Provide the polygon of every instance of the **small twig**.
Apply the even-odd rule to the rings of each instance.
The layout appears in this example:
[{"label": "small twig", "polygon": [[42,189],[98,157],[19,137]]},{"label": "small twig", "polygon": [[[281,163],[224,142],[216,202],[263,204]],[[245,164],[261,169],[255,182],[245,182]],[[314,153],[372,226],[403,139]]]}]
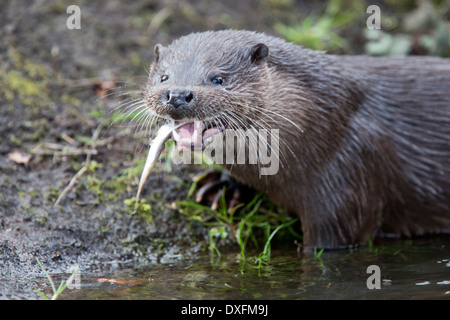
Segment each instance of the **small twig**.
[{"label": "small twig", "polygon": [[95,142],[95,146],[103,146],[108,144],[121,137],[130,135],[131,131],[132,133],[131,129],[127,128],[126,129],[119,132],[116,135],[102,139],[98,140]]},{"label": "small twig", "polygon": [[[98,139],[101,131],[106,124],[105,122],[101,122],[97,127],[90,140],[87,144],[88,148],[81,148],[69,147],[54,143],[46,143],[44,144],[47,148],[60,151],[54,151],[52,152],[35,148],[31,153],[38,154],[53,154],[54,156],[77,155],[86,154],[86,160],[84,165],[73,177],[54,203],[54,207],[57,207],[65,196],[69,193],[79,179],[88,169],[90,165],[92,155],[98,154],[98,147],[106,145],[118,138],[130,134],[128,129],[118,133],[114,136],[99,140]],[[63,138],[70,143],[76,141],[69,137]]]},{"label": "small twig", "polygon": [[158,31],[163,23],[171,16],[174,10],[173,6],[170,6],[170,5],[165,7],[155,14],[151,20],[151,21],[147,29],[142,36],[137,39],[138,43],[142,46],[148,46],[152,41],[154,36]]},{"label": "small twig", "polygon": [[[89,154],[87,153],[93,154],[97,154],[98,152],[96,149],[78,148],[51,143],[44,143],[45,150],[41,145],[34,148],[30,153],[37,155],[44,155],[63,156],[78,155]],[[58,149],[60,151],[54,151]]]},{"label": "small twig", "polygon": [[147,36],[151,39],[156,33],[167,18],[169,18],[173,11],[172,7],[166,6],[154,15],[148,27],[146,36]]},{"label": "small twig", "polygon": [[[88,169],[91,161],[91,157],[93,153],[89,152],[87,152],[86,159],[84,166],[78,171],[65,188],[56,201],[53,207],[57,207],[64,197],[73,187],[77,181]],[[97,127],[92,136],[91,142],[90,144],[95,147],[97,147],[96,140],[97,140],[101,130],[103,128],[104,124],[105,123],[100,123]],[[97,149],[94,149],[96,154],[97,153]]]},{"label": "small twig", "polygon": [[78,144],[76,140],[69,136],[67,133],[63,133],[61,136],[62,138],[70,144],[76,146]]},{"label": "small twig", "polygon": [[77,173],[71,180],[69,184],[67,185],[63,191],[59,196],[54,205],[54,207],[57,207],[66,194],[72,189],[74,185],[77,181],[87,170],[90,163],[91,155],[92,154],[88,153],[86,158],[86,162],[85,164]]}]

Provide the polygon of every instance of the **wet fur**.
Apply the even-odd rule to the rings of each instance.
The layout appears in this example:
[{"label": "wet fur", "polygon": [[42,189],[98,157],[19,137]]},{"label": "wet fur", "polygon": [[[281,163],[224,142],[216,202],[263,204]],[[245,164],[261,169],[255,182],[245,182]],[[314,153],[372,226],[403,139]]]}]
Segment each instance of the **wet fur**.
[{"label": "wet fur", "polygon": [[[280,171],[274,176],[260,176],[258,165],[239,165],[227,166],[233,176],[240,182],[267,193],[272,200],[301,218],[305,247],[337,248],[360,244],[380,233],[407,236],[448,231],[450,227],[450,63],[448,59],[424,57],[384,58],[337,56],[309,50],[263,34],[246,31],[222,31],[192,34],[174,41],[169,47],[156,46],[156,57],[145,92],[145,101],[153,118],[185,118],[218,122],[227,119],[232,128],[254,128],[280,129]],[[187,88],[195,92],[195,102],[182,110],[174,110],[162,102],[161,95],[168,88]],[[256,61],[251,60],[251,49],[261,42],[268,47],[268,56]],[[210,79],[215,75],[223,76],[226,82],[222,87],[212,85]],[[169,81],[160,84],[161,74],[169,74]]]}]

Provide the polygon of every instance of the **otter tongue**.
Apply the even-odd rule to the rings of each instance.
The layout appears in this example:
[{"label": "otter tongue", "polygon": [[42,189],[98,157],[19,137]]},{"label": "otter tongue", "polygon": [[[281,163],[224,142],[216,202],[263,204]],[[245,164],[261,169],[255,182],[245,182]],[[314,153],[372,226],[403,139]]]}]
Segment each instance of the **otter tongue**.
[{"label": "otter tongue", "polygon": [[190,148],[193,146],[195,147],[203,145],[202,137],[203,125],[201,121],[195,121],[184,124],[180,126],[175,130],[173,130],[173,137],[177,144],[177,148],[181,148],[185,147]]}]

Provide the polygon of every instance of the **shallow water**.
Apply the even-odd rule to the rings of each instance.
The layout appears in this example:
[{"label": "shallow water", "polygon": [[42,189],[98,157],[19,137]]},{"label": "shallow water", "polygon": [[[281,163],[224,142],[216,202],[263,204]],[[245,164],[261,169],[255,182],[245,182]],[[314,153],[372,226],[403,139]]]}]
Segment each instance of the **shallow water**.
[{"label": "shallow water", "polygon": [[[366,248],[328,252],[324,252],[319,259],[315,257],[298,257],[294,249],[273,250],[271,262],[259,270],[251,257],[243,262],[238,251],[217,256],[207,256],[196,259],[169,263],[154,264],[138,269],[131,268],[108,274],[81,274],[78,283],[71,289],[65,289],[60,299],[152,299],[221,300],[244,299],[250,300],[291,299],[450,299],[450,236],[435,238],[412,241],[389,241],[375,245],[372,249]],[[367,269],[371,264],[380,267],[380,289],[369,289],[366,282],[373,273],[367,273]]]}]

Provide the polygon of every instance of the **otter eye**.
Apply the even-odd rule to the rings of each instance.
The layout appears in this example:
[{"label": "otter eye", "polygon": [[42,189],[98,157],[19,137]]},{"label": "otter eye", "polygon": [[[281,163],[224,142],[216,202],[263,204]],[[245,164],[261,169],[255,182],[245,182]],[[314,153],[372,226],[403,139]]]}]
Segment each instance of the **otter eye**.
[{"label": "otter eye", "polygon": [[222,77],[218,76],[215,77],[211,80],[213,84],[218,85],[222,85],[224,83],[224,79]]},{"label": "otter eye", "polygon": [[167,80],[168,80],[169,76],[168,78],[168,75],[162,75],[161,78],[161,82],[163,82]]}]

